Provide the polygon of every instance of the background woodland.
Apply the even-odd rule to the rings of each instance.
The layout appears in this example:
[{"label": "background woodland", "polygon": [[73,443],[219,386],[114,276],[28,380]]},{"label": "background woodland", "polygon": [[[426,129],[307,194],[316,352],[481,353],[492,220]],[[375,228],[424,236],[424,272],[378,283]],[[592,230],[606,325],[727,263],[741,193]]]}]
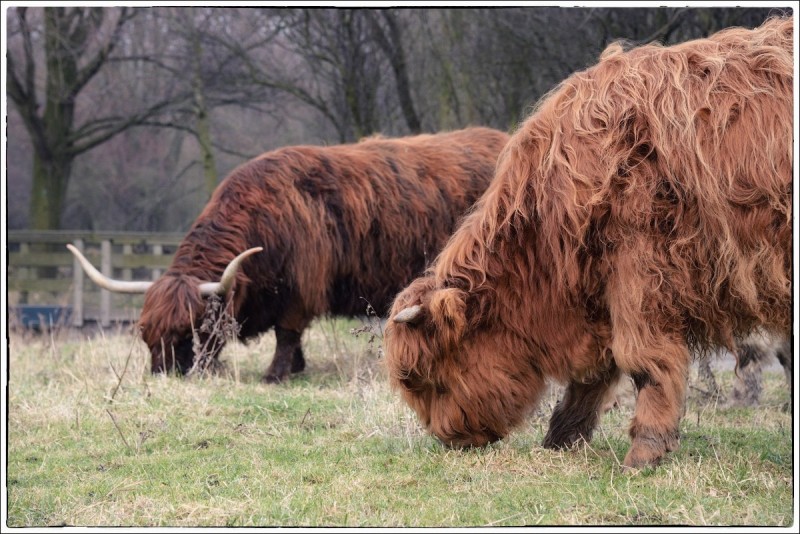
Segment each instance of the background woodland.
[{"label": "background woodland", "polygon": [[755,27],[772,14],[787,13],[787,8],[563,8],[553,7],[410,9],[312,9],[176,7],[12,7],[7,9],[7,192],[7,228],[184,232],[204,206],[215,186],[231,169],[258,154],[286,145],[348,143],[373,134],[395,136],[481,125],[512,131],[543,95],[572,73],[593,65],[606,45],[621,38],[632,46],[653,41],[669,44],[705,36],[731,25]]}]

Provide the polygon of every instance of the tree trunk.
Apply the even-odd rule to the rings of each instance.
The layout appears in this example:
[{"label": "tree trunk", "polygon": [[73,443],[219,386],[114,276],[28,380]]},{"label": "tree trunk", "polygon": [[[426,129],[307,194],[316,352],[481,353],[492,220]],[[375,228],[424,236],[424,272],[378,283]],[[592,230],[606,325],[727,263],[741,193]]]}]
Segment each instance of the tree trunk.
[{"label": "tree trunk", "polygon": [[462,23],[462,15],[460,11],[455,10],[442,15],[442,45],[436,45],[435,52],[440,66],[440,80],[438,84],[438,116],[437,121],[439,129],[452,129],[463,125],[461,107],[456,78],[458,74],[451,55],[451,50],[458,49],[462,36],[459,30]]},{"label": "tree trunk", "polygon": [[389,61],[395,78],[397,94],[404,118],[411,134],[417,134],[421,132],[421,122],[414,106],[411,91],[406,59],[403,47],[401,26],[392,10],[379,12],[388,27],[386,33],[375,18],[376,13],[368,11],[375,38]]},{"label": "tree trunk", "polygon": [[69,147],[65,141],[72,132],[74,119],[74,99],[69,92],[75,84],[78,75],[77,60],[73,51],[61,36],[65,33],[67,14],[63,9],[46,8],[44,12],[45,18],[45,46],[47,69],[47,77],[45,91],[45,103],[41,136],[34,138],[33,171],[32,191],[30,205],[30,220],[31,228],[37,230],[57,230],[61,228],[60,220],[65,201],[67,188],[74,158],[69,152]]},{"label": "tree trunk", "polygon": [[[33,152],[33,177],[30,203],[29,208],[30,228],[34,230],[57,230],[61,228],[61,216],[65,202],[68,181],[72,166],[72,157],[52,158],[44,161],[37,150]],[[56,277],[58,269],[54,267],[37,267],[36,272],[38,278],[47,279]],[[39,253],[51,253],[56,251],[55,244],[39,243],[31,244],[31,251]],[[57,250],[61,251],[60,246]]]},{"label": "tree trunk", "polygon": [[33,158],[33,173],[32,190],[29,208],[30,218],[30,227],[35,230],[56,230],[62,228],[60,219],[65,202],[67,187],[72,166],[72,157],[52,158],[44,161],[38,151],[34,151]]},{"label": "tree trunk", "polygon": [[218,177],[214,155],[211,141],[210,126],[208,111],[205,107],[205,101],[200,94],[199,102],[195,101],[197,106],[196,111],[196,132],[202,155],[205,190],[207,198],[211,197],[218,183]]},{"label": "tree trunk", "polygon": [[[193,76],[192,80],[194,103],[196,137],[200,146],[204,179],[204,187],[207,200],[211,197],[217,185],[218,179],[211,140],[209,112],[207,106],[202,72],[203,50],[198,29],[194,25],[194,21],[188,20],[191,25],[191,36]],[[192,16],[191,12],[187,12],[188,17]]]}]

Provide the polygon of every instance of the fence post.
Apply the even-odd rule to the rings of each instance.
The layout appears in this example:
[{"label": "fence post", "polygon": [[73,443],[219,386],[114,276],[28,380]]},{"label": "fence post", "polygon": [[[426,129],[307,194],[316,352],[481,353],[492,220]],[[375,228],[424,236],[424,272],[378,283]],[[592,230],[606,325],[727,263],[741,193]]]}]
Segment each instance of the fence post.
[{"label": "fence post", "polygon": [[[28,279],[31,273],[31,270],[25,267],[19,267],[17,273],[18,271],[20,279]],[[30,245],[26,242],[20,242],[20,254],[26,254],[30,252]],[[20,291],[19,304],[28,304],[28,295],[27,291]]]},{"label": "fence post", "polygon": [[[123,256],[130,256],[133,252],[133,248],[131,244],[124,244],[122,248],[122,252]],[[132,280],[132,269],[126,268],[122,270],[122,280]]]},{"label": "fence post", "polygon": [[[159,256],[163,254],[163,248],[161,244],[153,244],[153,255]],[[152,271],[152,280],[157,280],[161,275],[161,269],[155,268]]]},{"label": "fence post", "polygon": [[[84,271],[77,258],[73,258],[73,302],[72,325],[76,327],[83,327],[83,301]],[[84,244],[83,239],[79,238],[74,240],[74,244],[81,253],[84,253]]]},{"label": "fence post", "polygon": [[[111,241],[106,239],[101,242],[101,272],[108,277],[112,277],[111,248]],[[101,314],[101,325],[105,327],[110,326],[110,317],[111,293],[105,289],[101,289],[100,316]]]}]

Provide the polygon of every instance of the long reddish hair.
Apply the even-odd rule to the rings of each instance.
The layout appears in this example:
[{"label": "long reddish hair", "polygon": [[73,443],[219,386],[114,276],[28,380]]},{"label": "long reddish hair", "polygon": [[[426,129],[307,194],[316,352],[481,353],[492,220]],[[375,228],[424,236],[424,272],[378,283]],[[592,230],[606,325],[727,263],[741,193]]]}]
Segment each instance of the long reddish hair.
[{"label": "long reddish hair", "polygon": [[[286,147],[265,154],[238,167],[220,184],[180,245],[169,269],[147,292],[140,322],[142,337],[152,351],[152,369],[156,371],[172,368],[172,352],[175,347],[189,348],[192,332],[205,313],[206,302],[197,288],[198,281],[218,279],[228,262],[246,249],[259,246],[265,249],[246,260],[237,276],[229,311],[241,325],[241,338],[256,336],[274,326],[278,320],[296,324],[299,331],[313,318],[322,314],[363,315],[370,304],[378,314],[385,314],[395,293],[423,270],[437,254],[467,208],[482,194],[493,175],[497,157],[508,138],[507,133],[488,128],[476,127],[456,131],[399,138],[371,137],[352,145]],[[181,368],[191,365],[193,354],[181,349],[174,354]]]},{"label": "long reddish hair", "polygon": [[[624,52],[618,44],[608,47],[595,67],[572,75],[551,92],[513,136],[500,157],[495,179],[427,272],[399,295],[389,316],[419,305],[420,313],[386,328],[386,361],[392,381],[434,434],[451,444],[481,444],[506,435],[536,403],[547,376],[573,385],[573,398],[596,403],[622,371],[631,374],[639,387],[661,387],[658,401],[641,400],[631,431],[633,437],[654,433],[663,450],[672,447],[690,348],[734,347],[735,340],[759,326],[786,334],[791,325],[793,57],[791,19],[775,18],[755,30],[736,28],[672,47],[649,45]],[[584,409],[568,400],[551,424],[551,435],[573,424],[587,438],[594,423]],[[637,450],[629,463],[648,462],[659,456]],[[598,384],[581,390],[580,384]]]}]

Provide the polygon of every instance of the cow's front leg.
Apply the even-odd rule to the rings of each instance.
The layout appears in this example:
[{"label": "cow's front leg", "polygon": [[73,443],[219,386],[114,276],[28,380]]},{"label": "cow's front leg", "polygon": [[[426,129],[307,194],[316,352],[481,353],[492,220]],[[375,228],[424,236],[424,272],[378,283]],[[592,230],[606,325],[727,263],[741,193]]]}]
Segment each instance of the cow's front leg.
[{"label": "cow's front leg", "polygon": [[614,366],[589,381],[572,381],[567,387],[563,396],[555,408],[551,418],[548,432],[543,442],[543,446],[549,448],[569,448],[580,440],[590,441],[604,406],[613,395],[620,376],[619,370]]},{"label": "cow's front leg", "polygon": [[301,347],[302,330],[289,329],[275,326],[276,342],[276,347],[273,359],[262,380],[267,383],[278,383],[286,379],[291,372],[298,372],[306,366]]},{"label": "cow's front leg", "polygon": [[639,353],[638,364],[627,370],[633,379],[638,392],[634,417],[628,431],[633,442],[623,462],[623,468],[638,468],[658,465],[667,452],[677,450],[680,444],[679,435],[679,424],[682,412],[689,362],[689,352],[685,343],[677,341],[673,343],[666,343],[657,348],[642,348]]},{"label": "cow's front leg", "polygon": [[297,346],[293,354],[291,366],[290,371],[292,374],[302,372],[305,368],[306,364],[302,348],[301,346]]}]

